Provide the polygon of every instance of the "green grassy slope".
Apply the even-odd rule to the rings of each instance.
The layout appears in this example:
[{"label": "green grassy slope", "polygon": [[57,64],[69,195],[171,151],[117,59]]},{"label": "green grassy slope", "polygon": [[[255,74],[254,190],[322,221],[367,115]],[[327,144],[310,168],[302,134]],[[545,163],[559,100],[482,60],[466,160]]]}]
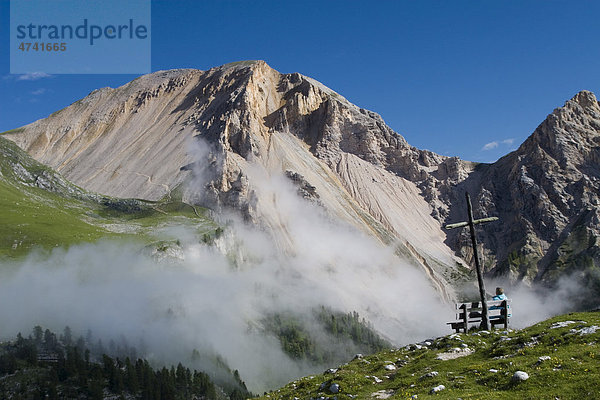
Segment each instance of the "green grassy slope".
[{"label": "green grassy slope", "polygon": [[173,224],[193,226],[201,235],[217,228],[210,219],[203,216],[203,210],[196,209],[176,199],[157,202],[148,202],[131,199],[115,199],[87,192],[69,182],[49,168],[35,161],[13,143],[0,136],[0,257],[16,258],[25,255],[34,247],[49,248],[93,241],[103,237],[138,240],[146,244],[165,239],[160,229]]},{"label": "green grassy slope", "polygon": [[[356,359],[324,374],[302,378],[280,389],[264,395],[261,399],[353,399],[387,398],[392,399],[428,398],[447,399],[600,399],[600,312],[594,312],[569,314],[556,317],[522,330],[483,332],[464,334],[455,334],[434,340],[427,344],[413,345],[398,349],[384,351],[371,356]],[[525,371],[530,379],[516,383],[512,378],[516,371]],[[432,389],[442,384],[446,388],[436,393],[431,393]],[[339,393],[333,393],[330,389],[333,384],[339,384]],[[462,357],[444,360],[439,359],[440,355],[451,357],[458,355]]]}]

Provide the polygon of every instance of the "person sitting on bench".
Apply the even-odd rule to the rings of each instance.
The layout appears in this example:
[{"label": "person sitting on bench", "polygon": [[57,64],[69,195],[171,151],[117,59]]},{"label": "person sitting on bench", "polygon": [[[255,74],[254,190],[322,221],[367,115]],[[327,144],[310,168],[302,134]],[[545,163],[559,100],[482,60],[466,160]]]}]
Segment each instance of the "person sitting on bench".
[{"label": "person sitting on bench", "polygon": [[[501,287],[497,287],[496,290],[496,295],[491,299],[494,301],[499,301],[506,300],[508,299],[506,295],[504,293],[504,289]],[[493,310],[497,309],[501,309],[504,307],[500,306],[492,306],[488,309]],[[493,316],[489,318],[491,319],[499,319],[503,317],[500,315],[496,315],[498,316]],[[508,313],[508,309],[507,312],[507,316],[509,317],[512,315]],[[507,308],[509,307],[507,304]]]},{"label": "person sitting on bench", "polygon": [[[506,300],[507,298],[507,297],[504,293],[504,291],[502,287],[497,287],[496,290],[496,294],[497,295],[493,296],[492,300]],[[501,307],[497,307],[495,308],[499,308]]]},{"label": "person sitting on bench", "polygon": [[[492,297],[493,302],[494,301],[499,300],[507,300],[507,296],[504,293],[504,292],[503,288],[497,286],[496,291],[496,295]],[[481,313],[476,311],[468,313],[470,318],[474,318],[481,317]],[[488,310],[502,309],[502,306],[491,306]],[[489,318],[492,319],[496,319],[502,317],[500,316],[493,316]]]}]

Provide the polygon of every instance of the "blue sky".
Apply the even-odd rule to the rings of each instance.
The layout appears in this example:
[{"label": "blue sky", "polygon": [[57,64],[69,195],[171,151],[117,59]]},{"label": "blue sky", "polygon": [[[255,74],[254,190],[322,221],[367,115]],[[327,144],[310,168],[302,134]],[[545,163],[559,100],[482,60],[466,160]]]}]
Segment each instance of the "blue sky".
[{"label": "blue sky", "polygon": [[[299,72],[319,80],[359,106],[378,112],[390,126],[415,146],[473,161],[490,162],[517,147],[554,108],[561,106],[579,90],[587,89],[600,94],[600,1],[380,1],[376,2],[342,1],[157,1],[152,1],[152,70],[188,67],[206,69],[229,62],[247,59],[262,59],[282,73]],[[101,87],[116,87],[134,79],[137,75],[78,75],[24,76],[10,75],[9,38],[9,0],[0,0],[0,131],[8,130],[44,117]]]}]

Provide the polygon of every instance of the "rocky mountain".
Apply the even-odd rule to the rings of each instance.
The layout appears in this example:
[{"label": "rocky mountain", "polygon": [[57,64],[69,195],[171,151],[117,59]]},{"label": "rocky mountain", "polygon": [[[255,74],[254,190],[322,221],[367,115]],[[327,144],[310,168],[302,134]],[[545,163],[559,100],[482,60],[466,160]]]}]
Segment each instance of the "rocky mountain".
[{"label": "rocky mountain", "polygon": [[[446,221],[464,218],[461,211],[465,207],[462,193],[467,189],[474,197],[474,208],[479,215],[495,215],[500,217],[501,223],[487,225],[480,233],[486,255],[486,265],[491,275],[508,276],[515,280],[538,281],[553,284],[562,276],[573,275],[595,291],[600,290],[598,270],[600,266],[600,214],[598,209],[600,190],[600,104],[590,91],[582,91],[550,114],[518,149],[492,164],[477,166],[471,174],[457,185],[445,201],[452,205]],[[450,231],[446,243],[469,258],[466,237]]]},{"label": "rocky mountain", "polygon": [[394,244],[398,254],[422,268],[445,298],[453,296],[450,284],[467,271],[460,266],[471,258],[466,232],[443,232],[442,224],[465,219],[464,191],[468,190],[473,197],[476,215],[497,215],[502,220],[479,231],[488,274],[507,275],[516,280],[553,282],[566,272],[587,267],[589,273],[598,269],[598,211],[600,140],[600,108],[593,94],[583,91],[550,115],[518,150],[491,164],[477,164],[415,148],[387,126],[378,114],[355,106],[324,85],[298,73],[280,74],[262,61],[246,61],[202,71],[193,69],[162,71],[141,77],[117,89],[106,88],[94,91],[85,98],[46,118],[5,134],[43,164],[47,164],[83,188],[108,195],[156,200],[168,197],[175,189],[185,187],[184,200],[215,209],[237,209],[248,220],[272,230],[275,245],[286,250],[293,248],[294,239],[285,229],[285,216],[279,211],[277,194],[263,184],[274,175],[284,176],[306,200],[313,202],[332,216],[387,244]]},{"label": "rocky mountain", "polygon": [[118,89],[103,88],[50,116],[5,135],[41,162],[50,166],[74,183],[86,189],[112,196],[159,200],[187,181],[184,200],[213,208],[240,210],[246,219],[263,225],[272,231],[275,245],[292,252],[294,240],[286,231],[285,218],[278,209],[277,193],[260,187],[269,176],[282,175],[308,199],[316,203],[332,217],[351,225],[384,243],[396,246],[398,254],[424,269],[443,297],[452,297],[452,291],[447,283],[456,272],[456,263],[460,261],[445,243],[439,221],[432,217],[432,209],[413,181],[435,171],[451,180],[453,160],[409,146],[404,139],[389,128],[377,114],[354,106],[341,96],[319,83],[298,73],[280,74],[261,61],[230,64],[207,71],[191,70],[162,71],[141,77]]}]

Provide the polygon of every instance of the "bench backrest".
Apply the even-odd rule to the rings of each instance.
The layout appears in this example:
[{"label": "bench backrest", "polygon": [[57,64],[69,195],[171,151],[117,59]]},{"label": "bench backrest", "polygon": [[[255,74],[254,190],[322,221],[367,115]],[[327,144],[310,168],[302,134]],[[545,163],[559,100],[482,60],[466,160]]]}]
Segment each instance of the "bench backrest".
[{"label": "bench backrest", "polygon": [[[455,305],[457,310],[456,317],[457,320],[464,320],[465,318],[472,319],[476,319],[480,320],[481,318],[480,314],[482,310],[481,302],[471,302],[469,303],[460,303]],[[488,318],[493,317],[508,316],[511,312],[511,299],[507,299],[505,300],[492,300],[487,302],[488,308]],[[506,307],[503,305],[506,304]]]},{"label": "bench backrest", "polygon": [[[456,332],[462,330],[466,333],[470,326],[481,323],[482,319],[481,313],[482,309],[480,302],[473,302],[469,303],[460,303],[455,305],[456,309],[456,321],[450,322],[449,323]],[[498,325],[503,325],[507,330],[512,311],[510,298],[505,300],[491,300],[487,302],[488,308],[488,319],[492,328]]]}]

